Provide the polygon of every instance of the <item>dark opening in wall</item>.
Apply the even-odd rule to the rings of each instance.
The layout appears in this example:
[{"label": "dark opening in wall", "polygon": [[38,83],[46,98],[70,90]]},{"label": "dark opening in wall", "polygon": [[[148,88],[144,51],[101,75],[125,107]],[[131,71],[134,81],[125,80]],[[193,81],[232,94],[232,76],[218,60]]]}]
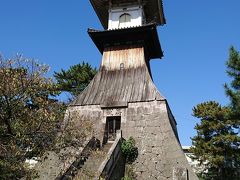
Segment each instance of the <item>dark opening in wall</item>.
[{"label": "dark opening in wall", "polygon": [[109,116],[108,118],[107,116],[106,122],[104,136],[103,144],[104,142],[104,144],[108,142],[109,141],[114,141],[116,137],[116,132],[121,129],[121,116]]}]

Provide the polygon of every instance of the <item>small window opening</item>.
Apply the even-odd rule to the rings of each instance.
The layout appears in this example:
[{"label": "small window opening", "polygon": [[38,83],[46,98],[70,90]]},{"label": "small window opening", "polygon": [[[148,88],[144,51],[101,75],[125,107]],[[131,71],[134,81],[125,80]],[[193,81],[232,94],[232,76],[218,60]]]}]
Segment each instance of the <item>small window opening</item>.
[{"label": "small window opening", "polygon": [[119,28],[129,27],[130,25],[131,19],[131,15],[127,13],[122,14],[119,18]]},{"label": "small window opening", "polygon": [[124,63],[121,63],[120,66],[120,70],[124,69]]}]

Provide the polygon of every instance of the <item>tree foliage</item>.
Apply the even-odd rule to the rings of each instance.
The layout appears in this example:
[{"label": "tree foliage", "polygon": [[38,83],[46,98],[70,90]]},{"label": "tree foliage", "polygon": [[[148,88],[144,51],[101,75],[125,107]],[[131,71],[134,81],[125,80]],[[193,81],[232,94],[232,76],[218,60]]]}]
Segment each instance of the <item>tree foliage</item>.
[{"label": "tree foliage", "polygon": [[47,150],[51,149],[56,136],[59,122],[62,118],[63,106],[56,100],[55,95],[57,95],[56,86],[50,78],[44,77],[48,70],[48,66],[40,64],[33,60],[24,58],[20,56],[7,60],[0,56],[0,173],[0,179],[18,179],[27,175],[28,171],[25,161],[34,157],[39,157]]},{"label": "tree foliage", "polygon": [[97,70],[87,63],[82,62],[84,63],[80,64],[79,64],[72,66],[67,70],[66,71],[62,69],[60,72],[56,72],[54,73],[54,77],[56,78],[59,90],[63,91],[68,92],[73,96],[71,97],[76,97],[80,92],[84,90],[93,78],[97,72]]},{"label": "tree foliage", "polygon": [[201,162],[199,163],[205,167],[204,173],[203,171],[202,176],[205,179],[235,179],[239,175],[240,161],[240,139],[239,134],[240,108],[240,56],[238,52],[231,46],[229,58],[227,62],[227,74],[233,78],[230,86],[225,83],[225,90],[227,95],[230,99],[231,104],[228,106],[222,106],[218,103],[214,101],[205,102],[200,104],[193,108],[193,115],[198,118],[200,118],[200,123],[195,126],[195,128],[197,131],[197,135],[192,138],[193,144],[191,150],[194,154],[195,158]]},{"label": "tree foliage", "polygon": [[231,103],[231,107],[233,114],[232,113],[233,117],[231,118],[235,118],[236,122],[239,128],[240,106],[240,53],[232,47],[231,46],[229,54],[230,52],[229,58],[226,64],[227,66],[227,74],[233,79],[230,85],[226,84],[225,85],[225,90],[227,95],[230,99]]}]

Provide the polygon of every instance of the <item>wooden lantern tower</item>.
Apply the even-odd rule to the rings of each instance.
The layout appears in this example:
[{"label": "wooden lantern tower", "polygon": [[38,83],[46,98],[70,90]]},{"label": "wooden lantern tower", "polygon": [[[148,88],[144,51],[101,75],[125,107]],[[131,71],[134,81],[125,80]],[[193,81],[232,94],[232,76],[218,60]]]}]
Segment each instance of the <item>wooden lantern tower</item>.
[{"label": "wooden lantern tower", "polygon": [[186,159],[180,144],[177,133],[176,122],[169,107],[166,99],[161,95],[152,81],[151,72],[149,61],[156,58],[161,59],[163,55],[157,31],[157,26],[166,24],[163,9],[162,0],[90,0],[92,5],[104,28],[102,31],[89,29],[88,33],[98,49],[103,54],[101,66],[97,74],[88,86],[69,106],[67,112],[70,113],[74,112],[79,114],[80,119],[76,119],[76,121],[89,121],[93,124],[94,134],[103,144],[115,139],[117,130],[122,130],[122,135],[126,139],[132,136],[135,140],[138,148],[138,156],[132,167],[137,179],[158,179],[162,180],[169,179],[197,179]]}]

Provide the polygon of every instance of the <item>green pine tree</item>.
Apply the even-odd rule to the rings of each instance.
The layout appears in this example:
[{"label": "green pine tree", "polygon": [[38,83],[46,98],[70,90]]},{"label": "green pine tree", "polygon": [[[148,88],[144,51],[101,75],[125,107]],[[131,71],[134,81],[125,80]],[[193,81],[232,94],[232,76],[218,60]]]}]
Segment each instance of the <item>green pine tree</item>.
[{"label": "green pine tree", "polygon": [[233,48],[235,47],[231,47],[230,50],[230,55],[228,60],[226,64],[227,66],[227,74],[233,79],[230,85],[226,84],[225,85],[225,90],[227,95],[230,99],[231,103],[231,107],[233,114],[232,113],[234,119],[236,120],[236,124],[237,124],[239,128],[240,106],[240,53]]},{"label": "green pine tree", "polygon": [[60,91],[67,92],[71,94],[73,98],[77,96],[80,92],[84,90],[93,78],[97,72],[96,68],[93,68],[87,63],[82,62],[84,63],[80,64],[79,64],[72,66],[67,70],[66,71],[62,69],[61,70],[60,72],[54,72],[54,77],[56,78],[58,86]]},{"label": "green pine tree", "polygon": [[192,138],[193,143],[193,147],[191,149],[194,155],[194,159],[199,160],[200,164],[205,168],[203,172],[199,175],[205,179],[225,179],[223,180],[238,179],[239,173],[240,163],[240,139],[239,132],[240,110],[240,57],[239,53],[231,46],[229,58],[227,62],[227,74],[233,78],[230,86],[225,83],[225,88],[227,96],[229,97],[231,102],[229,106],[222,106],[218,103],[214,101],[205,102],[200,104],[193,108],[193,115],[200,119],[200,123],[195,126],[195,128],[197,131],[197,135]]}]

